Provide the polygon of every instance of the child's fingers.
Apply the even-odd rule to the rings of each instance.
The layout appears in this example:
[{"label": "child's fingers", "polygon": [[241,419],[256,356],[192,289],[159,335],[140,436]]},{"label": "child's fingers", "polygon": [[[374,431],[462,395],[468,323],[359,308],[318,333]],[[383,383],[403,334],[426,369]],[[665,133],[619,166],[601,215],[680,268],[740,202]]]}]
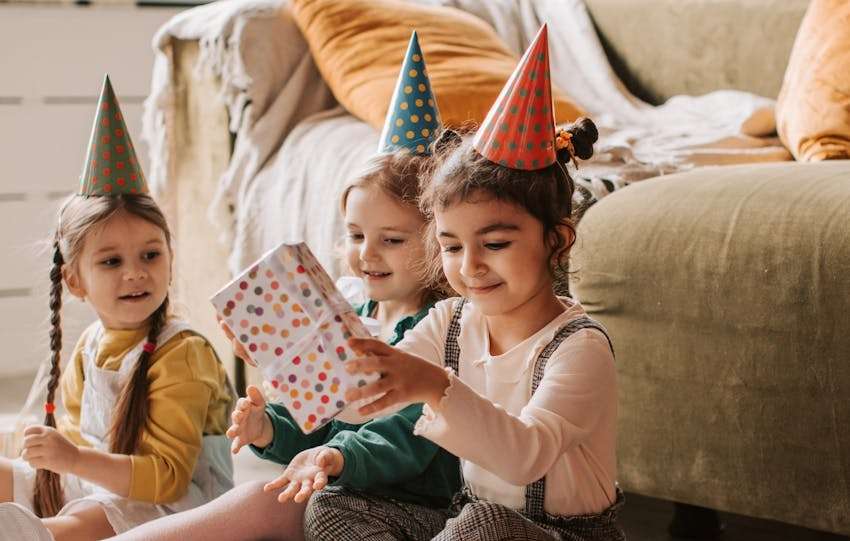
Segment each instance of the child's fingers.
[{"label": "child's fingers", "polygon": [[237,437],[233,438],[233,441],[231,446],[231,450],[232,454],[237,454],[239,451],[244,445],[241,440],[241,438],[237,436]]},{"label": "child's fingers", "polygon": [[312,488],[313,482],[309,480],[305,480],[301,482],[300,489],[297,493],[293,498],[296,503],[300,503],[305,501],[309,498],[312,493]]},{"label": "child's fingers", "polygon": [[291,481],[286,488],[279,495],[277,500],[281,503],[285,503],[293,498],[297,494],[301,487],[301,483],[295,481]]},{"label": "child's fingers", "polygon": [[395,385],[395,378],[390,375],[385,375],[373,383],[360,387],[348,389],[344,396],[347,402],[351,402],[379,395],[391,391]]},{"label": "child's fingers", "polygon": [[284,474],[269,482],[264,486],[264,491],[269,492],[279,489],[287,485],[290,481],[286,472]]},{"label": "child's fingers", "polygon": [[40,433],[35,434],[31,434],[24,437],[23,442],[23,447],[32,447],[45,444],[45,436]]},{"label": "child's fingers", "polygon": [[23,431],[24,436],[43,434],[48,431],[46,426],[40,425],[32,425],[25,428],[24,433]]},{"label": "child's fingers", "polygon": [[378,372],[381,373],[387,371],[392,365],[392,363],[387,363],[384,358],[371,355],[367,356],[359,357],[346,362],[344,364],[346,371],[351,374],[360,373],[365,373],[365,374]]},{"label": "child's fingers", "polygon": [[387,355],[395,351],[393,347],[380,340],[372,338],[358,338],[354,337],[347,340],[350,347],[362,355]]},{"label": "child's fingers", "polygon": [[253,367],[257,367],[257,365],[250,357],[247,351],[242,344],[242,343],[235,338],[231,338],[231,342],[235,355],[251,366]]},{"label": "child's fingers", "polygon": [[382,397],[358,409],[358,413],[362,415],[367,415],[379,412],[402,401],[403,399],[398,392],[394,390],[390,390]]},{"label": "child's fingers", "polygon": [[233,340],[235,337],[234,333],[230,330],[229,326],[222,320],[219,317],[218,322],[219,320],[219,325],[223,332],[227,337],[229,340]]},{"label": "child's fingers", "polygon": [[253,407],[263,407],[267,404],[262,393],[258,387],[254,385],[249,385],[246,390],[247,397]]},{"label": "child's fingers", "polygon": [[318,491],[322,489],[327,485],[328,481],[328,476],[324,471],[320,471],[315,477],[312,486],[312,491]]}]

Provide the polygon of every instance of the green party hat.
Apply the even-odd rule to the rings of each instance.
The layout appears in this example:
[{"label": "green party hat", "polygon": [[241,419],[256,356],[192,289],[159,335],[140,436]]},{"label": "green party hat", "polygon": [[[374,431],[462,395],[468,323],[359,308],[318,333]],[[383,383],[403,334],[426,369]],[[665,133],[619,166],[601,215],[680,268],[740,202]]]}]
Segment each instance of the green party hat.
[{"label": "green party hat", "polygon": [[378,152],[391,152],[400,148],[407,148],[416,154],[425,155],[430,153],[429,146],[436,136],[436,132],[441,126],[439,113],[425,65],[425,61],[419,43],[416,31],[413,31],[398,78],[396,87],[389,106],[384,127],[380,139]]},{"label": "green party hat", "polygon": [[80,179],[79,195],[92,196],[123,194],[139,194],[148,193],[148,187],[138,162],[134,148],[114,91],[107,74],[104,80],[103,86],[98,103],[83,170]]}]

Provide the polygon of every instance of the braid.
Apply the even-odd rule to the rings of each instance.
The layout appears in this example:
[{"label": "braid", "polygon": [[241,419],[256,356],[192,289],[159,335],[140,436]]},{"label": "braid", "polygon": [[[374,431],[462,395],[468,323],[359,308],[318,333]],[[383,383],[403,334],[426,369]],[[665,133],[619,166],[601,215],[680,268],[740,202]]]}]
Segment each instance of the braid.
[{"label": "braid", "polygon": [[[147,374],[151,358],[157,343],[157,339],[167,320],[169,300],[167,296],[162,304],[151,316],[151,320],[146,347],[141,354],[135,370],[125,385],[113,416],[112,425],[110,429],[111,441],[111,452],[129,455],[136,451],[140,434],[147,420],[148,408],[148,381]],[[154,344],[149,349],[147,344]]]},{"label": "braid", "polygon": [[[62,303],[62,266],[64,262],[57,237],[53,244],[54,249],[53,264],[49,273],[51,284],[49,305],[51,312],[51,329],[50,333],[51,367],[47,398],[45,406],[46,414],[44,424],[49,427],[56,428],[56,422],[54,414],[54,400],[55,392],[59,382],[62,338],[60,315]],[[40,517],[50,517],[56,515],[61,508],[64,500],[59,475],[52,471],[40,469],[36,474],[36,480],[33,497],[34,501],[34,512]]]}]

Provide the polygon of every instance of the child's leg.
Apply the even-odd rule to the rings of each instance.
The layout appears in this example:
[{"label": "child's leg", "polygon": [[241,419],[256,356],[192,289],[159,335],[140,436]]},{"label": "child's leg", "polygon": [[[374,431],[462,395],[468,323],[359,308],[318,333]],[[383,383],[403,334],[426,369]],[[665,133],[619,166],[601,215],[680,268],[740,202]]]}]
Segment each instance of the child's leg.
[{"label": "child's leg", "polygon": [[309,501],[304,519],[304,537],[309,540],[328,541],[347,539],[368,539],[372,541],[393,541],[399,539],[426,540],[431,538],[442,529],[449,515],[448,511],[429,508],[424,506],[395,501],[340,487],[333,486],[314,494]]},{"label": "child's leg", "polygon": [[6,502],[13,501],[14,497],[13,488],[13,470],[12,461],[9,459],[0,457],[0,502]]},{"label": "child's leg", "polygon": [[73,513],[42,520],[45,525],[54,537],[55,541],[86,541],[103,539],[113,536],[114,532],[102,507],[95,502],[80,505]]},{"label": "child's leg", "polygon": [[472,502],[465,505],[458,516],[447,521],[445,528],[432,540],[437,541],[451,541],[461,539],[465,541],[556,541],[557,538],[547,532],[517,512],[501,505],[488,502]]},{"label": "child's leg", "polygon": [[222,539],[233,540],[279,539],[283,541],[300,541],[304,538],[302,528],[305,505],[291,502],[282,504],[277,501],[278,491],[267,493],[263,491],[264,482],[249,482],[237,486],[213,501],[199,507],[149,522],[112,539],[126,541],[184,541],[192,539]]}]

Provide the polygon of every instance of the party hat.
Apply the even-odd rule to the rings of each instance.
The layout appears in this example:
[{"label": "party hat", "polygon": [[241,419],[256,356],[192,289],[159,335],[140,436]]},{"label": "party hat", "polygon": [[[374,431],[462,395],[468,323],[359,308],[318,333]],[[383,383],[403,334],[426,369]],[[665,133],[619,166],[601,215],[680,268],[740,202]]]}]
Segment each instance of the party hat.
[{"label": "party hat", "polygon": [[555,126],[548,54],[548,26],[544,24],[516,67],[478,131],[473,142],[474,148],[488,160],[506,167],[523,170],[535,170],[549,166],[556,161],[555,140]]},{"label": "party hat", "polygon": [[135,151],[114,91],[108,76],[105,77],[96,112],[88,147],[84,168],[80,178],[79,194],[89,196],[148,193],[148,187],[138,162]]},{"label": "party hat", "polygon": [[380,139],[378,152],[391,152],[399,148],[407,148],[419,155],[430,154],[429,146],[440,126],[439,113],[425,65],[425,61],[419,43],[416,31],[413,31],[398,78],[397,85],[389,106],[384,127]]}]

